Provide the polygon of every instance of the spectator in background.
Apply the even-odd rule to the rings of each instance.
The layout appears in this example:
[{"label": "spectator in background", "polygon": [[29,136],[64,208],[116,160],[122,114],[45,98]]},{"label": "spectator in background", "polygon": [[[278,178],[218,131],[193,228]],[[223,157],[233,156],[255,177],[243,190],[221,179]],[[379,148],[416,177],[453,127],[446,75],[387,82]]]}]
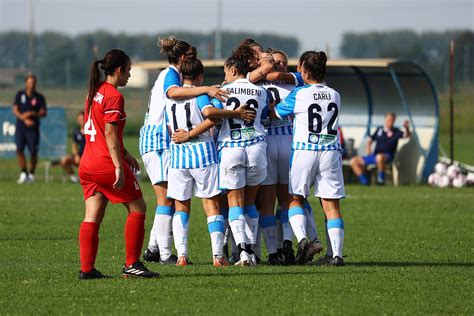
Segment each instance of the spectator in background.
[{"label": "spectator in background", "polygon": [[[19,179],[17,181],[18,184],[30,183],[34,181],[34,174],[37,162],[37,154],[39,149],[40,135],[40,118],[47,116],[47,108],[44,96],[36,91],[36,87],[37,79],[33,74],[29,74],[25,80],[25,89],[17,92],[13,103],[12,110],[17,119],[16,123],[15,144],[16,142],[18,162],[21,172]],[[29,170],[27,170],[26,159],[24,152],[25,145],[27,147],[31,157],[30,158]]]},{"label": "spectator in background", "polygon": [[84,135],[84,111],[79,111],[77,115],[76,120],[78,126],[74,129],[72,137],[73,141],[71,149],[72,153],[71,155],[67,155],[56,163],[61,164],[61,165],[67,174],[71,182],[78,183],[79,181],[78,177],[74,174],[73,166],[79,167],[80,159],[83,153],[86,142]]},{"label": "spectator in background", "polygon": [[[367,155],[362,157],[358,156],[353,157],[350,162],[353,172],[358,176],[359,180],[362,185],[369,185],[369,182],[365,172],[366,165],[375,164],[377,168],[377,184],[385,184],[385,166],[393,160],[397,147],[399,138],[411,137],[408,120],[404,120],[404,132],[394,126],[396,114],[392,112],[385,113],[384,125],[378,127],[374,133],[370,137],[366,149]],[[374,140],[376,144],[374,152],[371,154],[371,147]]]}]

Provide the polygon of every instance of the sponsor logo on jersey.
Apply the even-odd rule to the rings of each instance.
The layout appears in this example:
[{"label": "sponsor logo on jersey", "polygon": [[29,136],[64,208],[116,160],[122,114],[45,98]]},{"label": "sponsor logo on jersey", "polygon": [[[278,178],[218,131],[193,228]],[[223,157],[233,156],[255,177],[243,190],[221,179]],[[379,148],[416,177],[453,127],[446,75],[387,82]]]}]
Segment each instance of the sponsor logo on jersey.
[{"label": "sponsor logo on jersey", "polygon": [[93,100],[98,103],[101,104],[102,104],[104,97],[104,95],[100,94],[102,93],[97,92]]},{"label": "sponsor logo on jersey", "polygon": [[231,139],[234,140],[240,140],[241,138],[241,131],[239,130],[235,130],[231,131]]},{"label": "sponsor logo on jersey", "polygon": [[309,134],[308,141],[309,143],[318,144],[319,140],[319,134]]}]

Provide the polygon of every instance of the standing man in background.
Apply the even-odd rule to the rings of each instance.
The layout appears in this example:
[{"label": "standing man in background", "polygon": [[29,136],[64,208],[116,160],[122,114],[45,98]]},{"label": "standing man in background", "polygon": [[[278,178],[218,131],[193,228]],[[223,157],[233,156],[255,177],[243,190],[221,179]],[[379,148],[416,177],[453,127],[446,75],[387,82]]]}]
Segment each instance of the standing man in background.
[{"label": "standing man in background", "polygon": [[[34,174],[37,162],[37,154],[39,149],[40,133],[40,118],[45,117],[47,113],[45,97],[36,91],[36,87],[37,79],[33,74],[29,74],[25,79],[25,89],[18,91],[15,97],[12,108],[13,114],[17,117],[16,124],[15,141],[17,149],[16,151],[19,165],[21,172],[19,179],[17,181],[18,184],[30,183],[34,181]],[[27,171],[26,160],[24,150],[26,145],[31,156],[30,160],[29,169]]]}]

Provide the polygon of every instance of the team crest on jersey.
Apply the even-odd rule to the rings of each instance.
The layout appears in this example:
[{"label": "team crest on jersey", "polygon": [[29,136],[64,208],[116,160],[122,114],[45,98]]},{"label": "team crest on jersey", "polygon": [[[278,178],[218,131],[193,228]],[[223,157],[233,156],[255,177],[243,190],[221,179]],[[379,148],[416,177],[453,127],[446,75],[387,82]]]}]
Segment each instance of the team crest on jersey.
[{"label": "team crest on jersey", "polygon": [[240,140],[241,138],[241,131],[239,130],[234,130],[232,131],[231,132],[231,140]]},{"label": "team crest on jersey", "polygon": [[102,93],[97,92],[93,100],[98,103],[101,104],[102,104],[103,98],[104,100],[104,95],[100,94]]},{"label": "team crest on jersey", "polygon": [[38,105],[37,104],[37,99],[35,98],[34,97],[31,101],[31,105],[34,106]]},{"label": "team crest on jersey", "polygon": [[319,142],[319,138],[320,138],[319,134],[309,134],[308,141],[310,143],[314,144],[318,144]]}]

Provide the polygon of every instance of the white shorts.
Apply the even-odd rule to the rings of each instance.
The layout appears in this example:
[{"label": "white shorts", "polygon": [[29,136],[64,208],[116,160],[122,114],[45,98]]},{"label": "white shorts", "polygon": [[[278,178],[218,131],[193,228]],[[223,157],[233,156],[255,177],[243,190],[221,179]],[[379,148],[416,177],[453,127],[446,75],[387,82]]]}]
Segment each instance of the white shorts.
[{"label": "white shorts", "polygon": [[266,142],[262,141],[246,147],[224,147],[219,152],[219,188],[223,190],[226,189],[239,189],[248,186],[255,186],[260,184],[265,180],[267,173],[267,163],[266,152],[267,146]]},{"label": "white shorts", "polygon": [[291,160],[290,171],[290,176],[289,193],[306,197],[310,194],[310,188],[314,186],[314,195],[317,197],[331,199],[339,199],[345,197],[344,183],[342,169],[342,159],[340,151],[320,151],[294,150]]},{"label": "white shorts", "polygon": [[166,150],[148,152],[141,156],[146,170],[150,180],[153,185],[168,181],[168,170],[170,163],[170,149],[164,149]]},{"label": "white shorts", "polygon": [[167,193],[168,197],[181,201],[185,201],[190,199],[194,196],[201,198],[210,198],[220,194],[221,192],[218,188],[218,164],[212,164],[204,168],[182,169],[178,169],[170,168],[168,174],[169,179]]},{"label": "white shorts", "polygon": [[267,177],[261,185],[289,184],[289,167],[291,152],[292,139],[292,135],[273,135],[267,137]]}]

